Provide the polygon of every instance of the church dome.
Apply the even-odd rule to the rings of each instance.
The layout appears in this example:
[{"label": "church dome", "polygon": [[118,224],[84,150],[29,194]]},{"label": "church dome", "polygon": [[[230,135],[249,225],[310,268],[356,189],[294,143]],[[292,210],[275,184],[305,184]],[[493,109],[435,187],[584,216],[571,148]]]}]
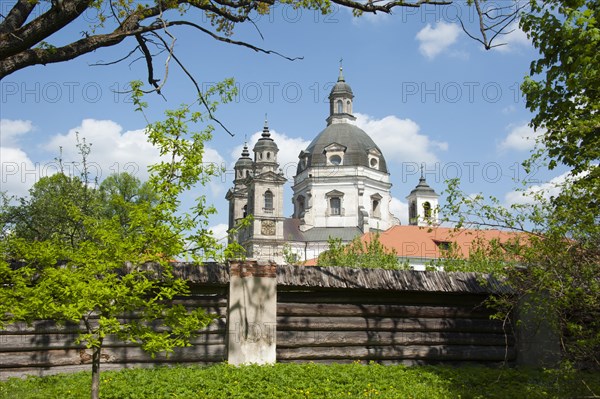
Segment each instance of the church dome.
[{"label": "church dome", "polygon": [[351,88],[349,84],[342,80],[337,82],[336,83],[332,89],[330,93],[330,96],[334,96],[339,94],[342,95],[348,95],[353,96],[353,93]]},{"label": "church dome", "polygon": [[265,125],[262,132],[261,137],[254,146],[253,150],[255,153],[260,152],[267,151],[271,151],[278,152],[278,146],[271,137],[267,122],[265,119]]},{"label": "church dome", "polygon": [[349,84],[345,82],[345,80],[343,76],[342,68],[340,66],[340,69],[338,79],[336,83],[332,89],[330,93],[330,98],[339,95],[348,96],[353,97],[353,93],[351,88]]},{"label": "church dome", "polygon": [[369,135],[361,129],[354,125],[349,123],[334,123],[326,127],[310,144],[304,152],[302,152],[301,157],[306,157],[306,163],[300,162],[298,172],[304,169],[301,166],[309,167],[328,166],[326,149],[333,145],[337,147],[343,147],[343,157],[342,166],[355,166],[374,167],[370,155],[371,154],[379,154],[376,166],[379,171],[386,173],[388,172],[386,163],[381,151]]},{"label": "church dome", "polygon": [[242,151],[241,156],[237,161],[235,164],[235,168],[238,169],[252,169],[253,165],[253,162],[249,155],[250,155],[248,149],[247,144],[245,144]]}]

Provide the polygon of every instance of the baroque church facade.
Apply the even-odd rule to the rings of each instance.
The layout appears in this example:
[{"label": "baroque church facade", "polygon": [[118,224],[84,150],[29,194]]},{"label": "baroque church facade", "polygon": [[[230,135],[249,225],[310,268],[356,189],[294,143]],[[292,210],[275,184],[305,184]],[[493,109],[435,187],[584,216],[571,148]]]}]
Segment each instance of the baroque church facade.
[{"label": "baroque church facade", "polygon": [[[284,218],[284,186],[287,181],[280,170],[277,158],[279,148],[271,136],[266,120],[261,137],[254,146],[252,158],[246,144],[235,166],[235,176],[233,184],[225,196],[229,203],[229,229],[236,232],[229,238],[235,240],[245,248],[248,258],[284,263],[284,257],[291,256],[301,261],[315,258],[326,248],[329,237],[341,239],[345,244],[358,236],[371,231],[384,231],[401,223],[390,211],[391,193],[390,173],[382,151],[367,133],[354,124],[353,107],[354,96],[351,87],[345,80],[340,66],[339,77],[329,96],[329,113],[326,126],[299,155],[296,174],[293,179],[292,191],[293,215]],[[438,196],[421,175],[419,183],[407,198],[409,205],[409,225],[437,224]],[[240,227],[240,222],[250,215],[248,226]]]}]

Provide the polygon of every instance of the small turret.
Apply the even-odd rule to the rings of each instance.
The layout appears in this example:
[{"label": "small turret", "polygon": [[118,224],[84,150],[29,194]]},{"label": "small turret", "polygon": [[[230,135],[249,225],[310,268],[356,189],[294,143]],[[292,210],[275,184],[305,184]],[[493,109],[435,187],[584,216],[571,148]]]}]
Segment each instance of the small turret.
[{"label": "small turret", "polygon": [[253,148],[254,156],[254,160],[256,168],[256,173],[259,174],[268,171],[276,171],[278,167],[277,156],[279,150],[277,145],[271,137],[266,117],[265,122],[261,136]]},{"label": "small turret", "polygon": [[343,69],[340,63],[340,66],[338,80],[332,89],[329,96],[330,104],[330,114],[327,120],[327,124],[329,125],[333,123],[347,123],[357,119],[352,115],[352,103],[354,96],[350,85],[346,83],[343,74]]},{"label": "small turret", "polygon": [[234,167],[235,175],[234,184],[237,185],[243,184],[244,180],[252,175],[253,167],[253,162],[249,155],[249,150],[247,144],[245,142],[240,158],[236,162]]},{"label": "small turret", "polygon": [[424,165],[421,165],[421,174],[418,185],[412,190],[410,194],[406,197],[409,205],[409,225],[415,225],[422,226],[435,225],[439,224],[438,213],[438,203],[439,195],[428,185],[424,176]]}]

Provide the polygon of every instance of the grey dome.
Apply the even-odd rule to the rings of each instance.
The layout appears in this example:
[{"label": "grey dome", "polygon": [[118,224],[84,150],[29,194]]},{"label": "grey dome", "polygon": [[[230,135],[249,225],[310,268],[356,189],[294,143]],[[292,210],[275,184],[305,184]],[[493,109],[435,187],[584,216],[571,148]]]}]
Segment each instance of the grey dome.
[{"label": "grey dome", "polygon": [[278,147],[274,141],[270,136],[270,132],[268,126],[267,120],[265,120],[265,123],[261,137],[254,146],[253,150],[256,154],[256,152],[269,151],[267,150],[274,151],[276,154],[278,151]]},{"label": "grey dome", "polygon": [[260,152],[264,151],[269,150],[276,152],[278,151],[278,147],[276,143],[271,139],[266,139],[260,138],[257,142],[253,149],[254,152]]},{"label": "grey dome", "polygon": [[[327,166],[327,161],[324,152],[325,148],[334,143],[347,147],[344,156],[343,166],[360,166],[369,167],[369,160],[368,156],[369,150],[375,149],[382,153],[379,148],[367,133],[353,124],[345,123],[335,123],[328,126],[312,141],[302,155],[308,157],[306,167],[317,166]],[[379,160],[378,170],[385,173],[388,172],[385,160],[382,154]],[[298,173],[305,168],[301,168],[302,162],[299,162]]]},{"label": "grey dome", "polygon": [[332,97],[339,94],[340,95],[348,95],[352,97],[353,97],[353,93],[351,88],[349,84],[344,81],[338,81],[334,86],[330,94],[330,97]]},{"label": "grey dome", "polygon": [[252,160],[249,156],[251,154],[249,154],[247,145],[244,145],[242,153],[240,158],[236,161],[235,165],[235,169],[252,169],[253,165],[253,161]]},{"label": "grey dome", "polygon": [[415,194],[427,195],[432,196],[438,196],[434,189],[430,187],[427,183],[425,178],[422,175],[417,186],[411,191],[410,195]]},{"label": "grey dome", "polygon": [[353,97],[353,93],[350,85],[346,83],[342,73],[342,69],[340,66],[339,76],[337,81],[330,93],[329,98],[336,97],[339,95]]}]

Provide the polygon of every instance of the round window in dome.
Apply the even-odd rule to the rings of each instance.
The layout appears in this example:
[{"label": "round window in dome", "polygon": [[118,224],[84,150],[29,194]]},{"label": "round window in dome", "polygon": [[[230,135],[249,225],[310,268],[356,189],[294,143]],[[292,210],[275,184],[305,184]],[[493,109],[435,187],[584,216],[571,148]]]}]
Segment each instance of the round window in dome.
[{"label": "round window in dome", "polygon": [[378,164],[378,160],[375,158],[371,158],[370,161],[370,165],[372,168],[376,168]]},{"label": "round window in dome", "polygon": [[342,161],[342,158],[338,155],[331,155],[333,156],[329,157],[329,162],[334,165],[340,165]]}]

